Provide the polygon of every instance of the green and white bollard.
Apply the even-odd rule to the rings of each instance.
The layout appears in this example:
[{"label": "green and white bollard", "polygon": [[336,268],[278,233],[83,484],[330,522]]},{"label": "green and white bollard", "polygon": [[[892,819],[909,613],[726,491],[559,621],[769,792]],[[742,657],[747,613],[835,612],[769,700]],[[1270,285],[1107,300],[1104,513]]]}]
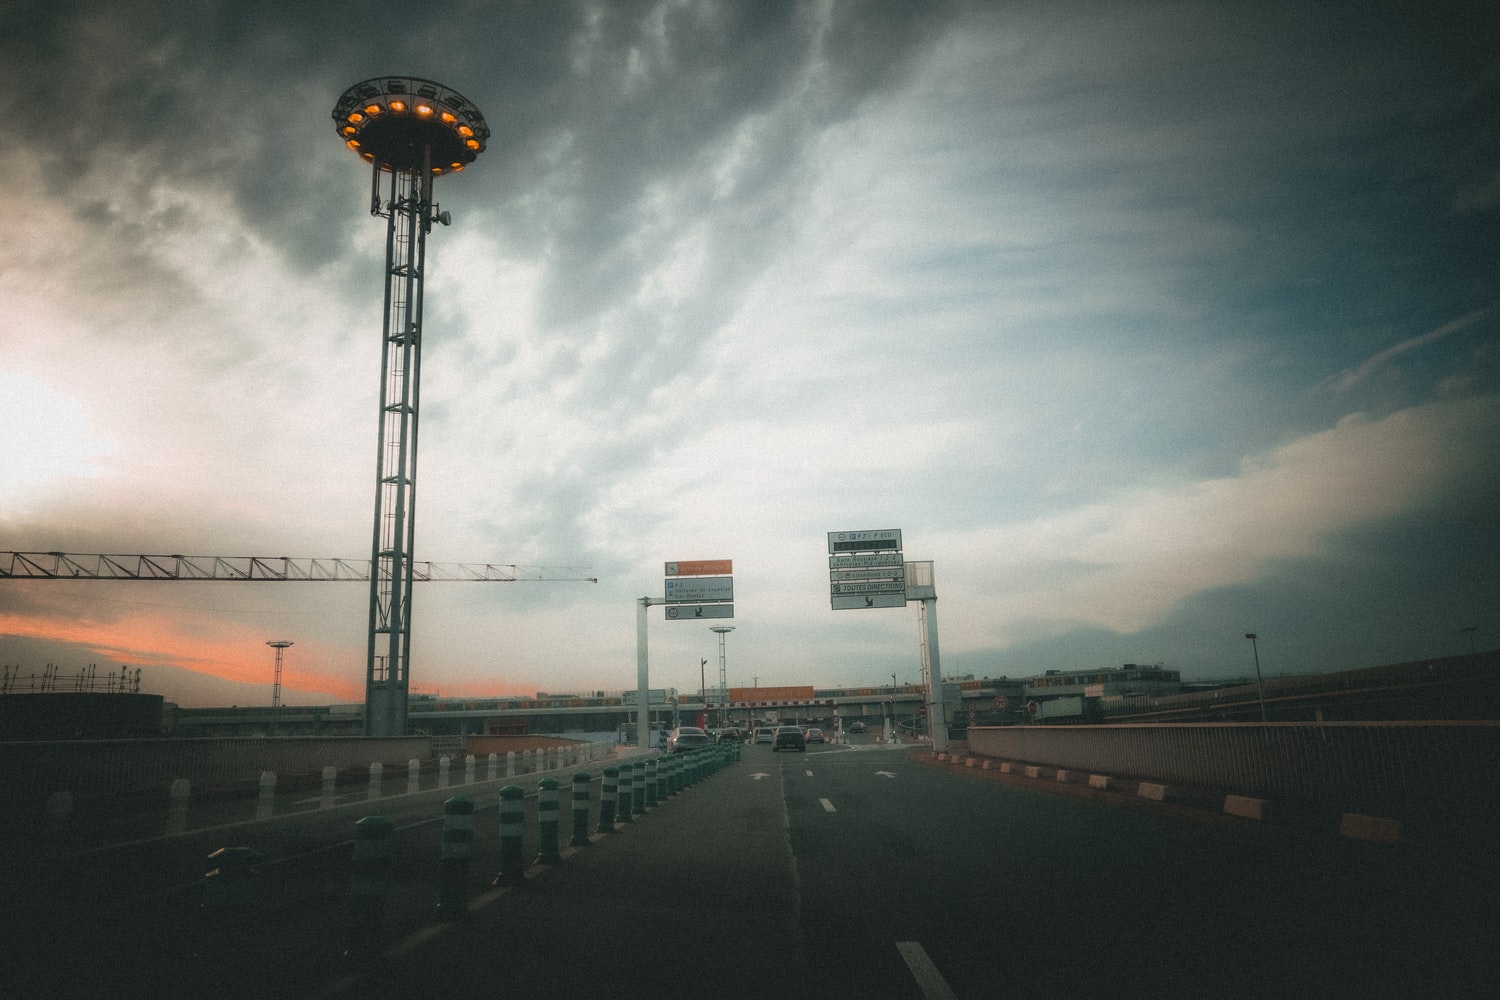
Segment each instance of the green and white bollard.
[{"label": "green and white bollard", "polygon": [[611,766],[605,766],[603,770],[599,825],[596,831],[602,834],[613,832],[615,821],[615,813],[618,784],[618,768]]},{"label": "green and white bollard", "polygon": [[262,771],[259,778],[259,792],[255,814],[257,820],[267,819],[274,815],[275,809],[275,799],[277,784],[277,775],[275,771]]},{"label": "green and white bollard", "polygon": [[624,764],[619,767],[619,790],[617,800],[616,821],[623,824],[632,822],[633,782],[633,764]]},{"label": "green and white bollard", "polygon": [[373,958],[378,955],[382,943],[384,906],[390,883],[390,855],[394,834],[394,821],[383,816],[368,816],[356,822],[349,902],[350,932],[349,955],[360,958]]},{"label": "green and white bollard", "polygon": [[442,835],[438,913],[445,918],[452,919],[467,915],[468,893],[468,882],[474,847],[473,800],[466,797],[453,797],[444,802],[444,825]]},{"label": "green and white bollard", "polygon": [[635,814],[643,815],[646,809],[646,761],[637,758],[632,767],[633,773],[633,805]]},{"label": "green and white bollard", "polygon": [[499,870],[493,885],[518,885],[524,882],[523,840],[524,822],[524,791],[520,786],[508,785],[499,791]]},{"label": "green and white bollard", "polygon": [[584,847],[590,844],[588,824],[591,775],[585,771],[574,772],[572,780],[572,835],[569,842],[570,847]]},{"label": "green and white bollard", "polygon": [[555,864],[561,862],[560,847],[560,810],[559,793],[560,783],[554,778],[549,777],[539,780],[538,807],[539,853],[535,863],[542,864]]},{"label": "green and white bollard", "polygon": [[646,788],[645,803],[648,808],[653,808],[657,806],[660,800],[659,792],[660,772],[659,760],[652,758],[646,763]]},{"label": "green and white bollard", "polygon": [[179,778],[173,780],[169,788],[169,814],[166,830],[169,836],[185,833],[191,793],[191,784],[188,779]]}]

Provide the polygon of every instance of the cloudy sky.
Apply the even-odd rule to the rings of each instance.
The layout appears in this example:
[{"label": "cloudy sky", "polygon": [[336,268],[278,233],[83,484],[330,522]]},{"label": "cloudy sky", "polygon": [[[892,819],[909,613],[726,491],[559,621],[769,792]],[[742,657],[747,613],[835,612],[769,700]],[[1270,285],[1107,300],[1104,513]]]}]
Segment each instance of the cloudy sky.
[{"label": "cloudy sky", "polygon": [[[9,0],[0,9],[0,177],[0,550],[368,558],[373,510],[385,224],[368,213],[368,171],[335,135],[330,109],[348,86],[385,73],[435,78],[478,103],[494,134],[475,166],[436,185],[453,223],[428,241],[417,558],[589,569],[599,582],[419,583],[413,624],[413,690],[448,695],[634,688],[637,598],[662,595],[665,560],[733,559],[736,612],[727,647],[730,685],[871,684],[918,679],[918,609],[830,610],[826,532],[899,527],[908,559],[934,561],[943,673],[998,676],[1143,661],[1205,679],[1252,674],[1251,630],[1267,673],[1328,671],[1495,647],[1500,631],[1500,28],[1484,4],[653,2],[368,4]],[[269,703],[273,639],[286,639],[284,702],[361,700],[369,597],[362,584],[198,584],[1,581],[0,662],[23,673],[140,667],[143,689],[187,705]],[[700,660],[718,661],[715,635],[650,609],[652,685],[697,689]]]}]

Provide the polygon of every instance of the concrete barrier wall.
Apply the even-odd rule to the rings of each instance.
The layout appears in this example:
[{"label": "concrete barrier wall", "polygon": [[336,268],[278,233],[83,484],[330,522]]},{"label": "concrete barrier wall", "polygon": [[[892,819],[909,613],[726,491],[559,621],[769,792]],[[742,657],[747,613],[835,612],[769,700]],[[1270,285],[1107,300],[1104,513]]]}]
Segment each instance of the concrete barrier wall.
[{"label": "concrete barrier wall", "polygon": [[1490,797],[1475,790],[1493,788],[1500,761],[1500,722],[1415,722],[1411,723],[1233,723],[1066,726],[971,727],[966,733],[970,751],[983,756],[1163,783],[1217,789],[1246,795],[1312,802],[1349,811],[1406,816],[1437,808],[1449,813],[1494,809]]},{"label": "concrete barrier wall", "polygon": [[366,767],[375,762],[404,765],[409,759],[425,760],[432,756],[430,737],[393,738],[263,738],[61,741],[0,743],[0,801],[32,800],[64,789],[81,798],[97,798],[166,789],[174,779],[187,779],[196,788],[256,780],[261,773],[296,774],[314,773],[329,765],[340,769]]}]

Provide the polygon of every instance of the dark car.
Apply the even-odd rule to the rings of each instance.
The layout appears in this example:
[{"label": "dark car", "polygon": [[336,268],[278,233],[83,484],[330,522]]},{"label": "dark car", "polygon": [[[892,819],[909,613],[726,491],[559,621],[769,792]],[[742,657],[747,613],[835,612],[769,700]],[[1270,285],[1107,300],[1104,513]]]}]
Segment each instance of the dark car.
[{"label": "dark car", "polygon": [[850,729],[850,733],[864,733],[866,728],[863,722],[856,721],[851,724]]},{"label": "dark car", "polygon": [[706,731],[698,727],[677,727],[668,735],[666,748],[668,753],[682,753],[708,746],[713,742]]},{"label": "dark car", "polygon": [[805,752],[806,748],[806,743],[803,731],[800,727],[792,726],[783,726],[776,729],[773,737],[772,746],[773,752],[785,749],[792,749]]}]

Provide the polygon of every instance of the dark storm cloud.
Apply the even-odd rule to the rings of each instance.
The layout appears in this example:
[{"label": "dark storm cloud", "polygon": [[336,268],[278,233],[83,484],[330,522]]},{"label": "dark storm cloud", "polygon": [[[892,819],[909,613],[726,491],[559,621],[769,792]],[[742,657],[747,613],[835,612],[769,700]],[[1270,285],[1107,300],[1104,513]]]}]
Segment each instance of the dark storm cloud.
[{"label": "dark storm cloud", "polygon": [[483,192],[507,208],[503,222],[523,244],[556,251],[569,286],[554,302],[560,314],[608,300],[630,283],[633,260],[617,247],[640,223],[631,210],[646,184],[690,170],[748,117],[766,113],[818,63],[827,67],[807,97],[807,119],[774,123],[765,140],[763,179],[751,182],[748,196],[766,189],[814,130],[836,120],[894,76],[944,18],[935,4],[835,4],[828,24],[817,23],[815,6],[789,3],[426,4],[401,14],[384,4],[63,3],[10,5],[0,49],[15,78],[37,82],[36,88],[11,88],[5,101],[6,128],[40,160],[55,193],[100,180],[93,169],[125,157],[144,164],[117,197],[140,197],[150,184],[226,183],[248,220],[306,263],[323,259],[350,226],[356,163],[342,163],[328,111],[343,88],[383,72],[432,76],[461,90],[483,108],[496,136],[482,165],[491,177]]}]

